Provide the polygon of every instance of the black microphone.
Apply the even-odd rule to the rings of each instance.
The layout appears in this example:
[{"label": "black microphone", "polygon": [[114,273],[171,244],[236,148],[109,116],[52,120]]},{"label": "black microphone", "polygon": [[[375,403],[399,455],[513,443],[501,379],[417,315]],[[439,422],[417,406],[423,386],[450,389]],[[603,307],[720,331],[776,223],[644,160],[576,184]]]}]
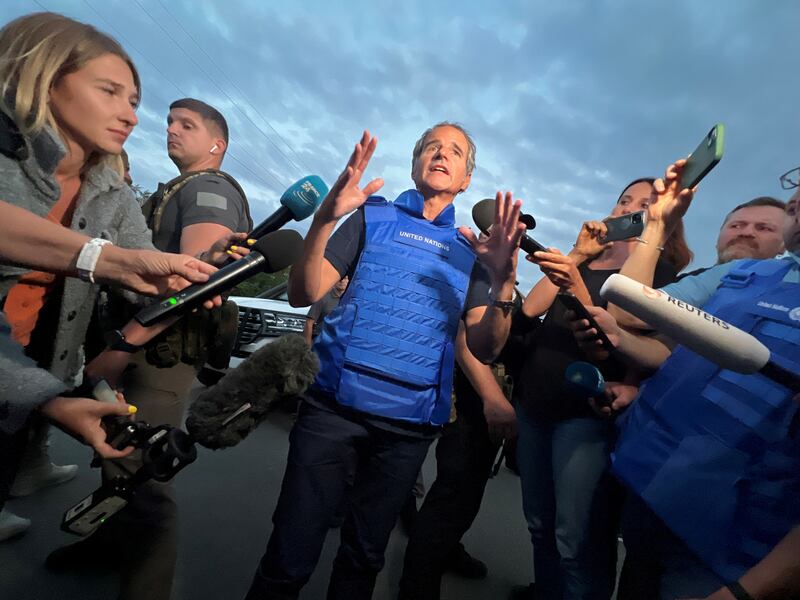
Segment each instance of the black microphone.
[{"label": "black microphone", "polygon": [[190,286],[173,296],[163,301],[149,305],[138,312],[134,317],[142,326],[148,327],[169,317],[181,314],[200,305],[206,300],[230,289],[239,283],[262,272],[274,273],[291,265],[302,254],[303,238],[296,230],[277,230],[257,240],[251,249],[250,254],[221,268],[210,276],[207,282]]},{"label": "black microphone", "polygon": [[313,174],[302,178],[287,189],[280,198],[281,207],[252,230],[249,234],[249,238],[257,239],[280,228],[291,220],[300,221],[313,214],[328,192],[328,188],[321,178]]},{"label": "black microphone", "polygon": [[194,440],[205,447],[214,450],[234,446],[241,441],[263,421],[269,409],[277,402],[287,397],[301,394],[314,380],[319,369],[319,359],[299,334],[289,334],[261,347],[234,369],[230,369],[216,385],[201,392],[189,408],[186,427]]},{"label": "black microphone", "polygon": [[[472,213],[473,220],[479,229],[485,234],[489,234],[489,228],[494,224],[495,212],[495,199],[488,198],[480,201],[473,206]],[[529,236],[525,235],[521,238],[520,247],[528,254],[532,254],[537,251],[547,251],[547,248]],[[520,214],[519,221],[525,224],[527,229],[532,230],[536,225],[535,219],[530,215],[524,214]]]}]

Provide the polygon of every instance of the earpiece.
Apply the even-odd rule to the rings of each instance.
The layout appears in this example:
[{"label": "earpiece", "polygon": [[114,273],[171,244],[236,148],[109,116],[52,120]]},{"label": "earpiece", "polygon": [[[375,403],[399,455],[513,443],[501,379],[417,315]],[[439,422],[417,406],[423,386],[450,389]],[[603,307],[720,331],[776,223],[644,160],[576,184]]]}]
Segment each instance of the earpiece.
[{"label": "earpiece", "polygon": [[214,144],[210,150],[209,152],[213,154],[218,148],[218,145],[216,144]]}]

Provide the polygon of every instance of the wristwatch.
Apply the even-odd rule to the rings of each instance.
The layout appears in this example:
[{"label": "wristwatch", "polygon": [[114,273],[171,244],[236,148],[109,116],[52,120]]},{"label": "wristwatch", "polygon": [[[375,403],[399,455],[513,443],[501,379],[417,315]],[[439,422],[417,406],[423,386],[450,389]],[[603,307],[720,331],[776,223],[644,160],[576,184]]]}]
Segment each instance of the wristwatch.
[{"label": "wristwatch", "polygon": [[112,330],[114,331],[107,332],[104,337],[107,345],[110,350],[126,352],[132,354],[137,352],[142,347],[129,343],[126,339],[124,333],[120,330]]},{"label": "wristwatch", "polygon": [[94,271],[104,245],[111,244],[111,241],[100,238],[93,238],[84,244],[78,256],[76,264],[76,268],[78,276],[81,280],[95,283],[94,275]]},{"label": "wristwatch", "polygon": [[516,308],[516,290],[513,290],[512,295],[512,299],[509,301],[502,301],[497,299],[494,294],[494,290],[490,290],[489,295],[489,305],[491,306],[500,308],[506,316],[507,315]]}]

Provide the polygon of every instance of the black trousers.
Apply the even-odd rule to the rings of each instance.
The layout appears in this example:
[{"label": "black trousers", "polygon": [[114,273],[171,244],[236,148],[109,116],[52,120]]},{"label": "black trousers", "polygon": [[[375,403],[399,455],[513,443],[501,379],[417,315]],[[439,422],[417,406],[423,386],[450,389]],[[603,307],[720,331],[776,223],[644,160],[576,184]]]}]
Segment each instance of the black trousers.
[{"label": "black trousers", "polygon": [[470,528],[479,511],[485,488],[499,445],[490,440],[480,398],[473,394],[462,393],[457,400],[458,417],[455,422],[446,425],[436,448],[437,476],[424,500],[411,531],[405,555],[403,572],[400,582],[400,598],[411,600],[439,600],[441,581],[447,559],[456,548],[465,532]]},{"label": "black trousers", "polygon": [[[327,595],[329,600],[369,600],[372,596],[376,577],[384,563],[384,552],[397,517],[410,493],[432,439],[395,433],[303,402],[291,433],[288,459],[278,503],[273,516],[273,530],[247,596],[247,600],[295,599],[314,571],[333,517],[341,507],[346,491],[345,518],[341,530],[341,542],[334,564]],[[348,490],[348,481],[354,472],[352,487]]]},{"label": "black trousers", "polygon": [[7,434],[0,431],[0,511],[3,508],[10,495],[10,490],[12,486],[20,464],[28,439],[29,424],[27,424],[14,434]]}]

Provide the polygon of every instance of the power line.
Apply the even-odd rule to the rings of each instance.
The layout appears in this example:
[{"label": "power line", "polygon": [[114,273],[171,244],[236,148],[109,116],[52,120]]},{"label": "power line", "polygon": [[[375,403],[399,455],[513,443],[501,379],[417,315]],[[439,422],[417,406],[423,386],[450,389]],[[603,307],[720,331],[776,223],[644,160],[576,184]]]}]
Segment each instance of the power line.
[{"label": "power line", "polygon": [[[126,46],[134,49],[161,77],[167,81],[184,97],[189,95],[184,90],[162,72],[139,48],[132,43],[115,28],[95,7],[90,4],[88,0],[83,0],[85,5],[102,20]],[[226,151],[226,156],[230,156],[234,161],[242,165],[261,182],[268,187],[273,186],[261,176],[248,167],[230,151]],[[285,185],[267,169],[265,169],[267,175],[277,184],[278,190],[285,188]],[[244,154],[256,164],[259,164],[250,154],[245,151]],[[159,95],[153,94],[155,98],[168,105]],[[37,4],[41,5],[38,0],[34,0]]]},{"label": "power line", "polygon": [[164,33],[186,56],[218,89],[265,138],[284,158],[289,164],[302,173],[302,169],[289,157],[283,151],[250,117],[239,105],[214,79],[183,47],[161,23],[153,17],[151,13],[137,0],[133,1]]},{"label": "power line", "polygon": [[187,35],[206,58],[217,70],[223,74],[228,82],[238,93],[252,110],[258,115],[295,156],[308,173],[311,171],[291,144],[284,138],[280,134],[272,125],[270,121],[261,113],[255,105],[248,100],[246,94],[226,75],[224,71],[205,50],[202,46],[172,13],[168,8],[161,0],[157,0],[162,9],[173,19],[181,30]]}]

